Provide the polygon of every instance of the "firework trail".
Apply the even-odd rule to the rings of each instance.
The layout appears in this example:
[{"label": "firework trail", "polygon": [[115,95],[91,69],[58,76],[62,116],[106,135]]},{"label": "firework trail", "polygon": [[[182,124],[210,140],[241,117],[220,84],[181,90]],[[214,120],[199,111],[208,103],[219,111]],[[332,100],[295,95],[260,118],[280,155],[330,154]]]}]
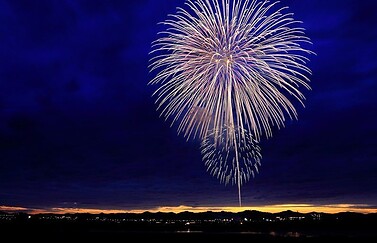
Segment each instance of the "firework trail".
[{"label": "firework trail", "polygon": [[240,200],[240,187],[244,178],[249,178],[254,170],[241,169],[244,164],[250,165],[259,160],[252,157],[243,157],[241,149],[255,149],[254,154],[260,154],[256,146],[262,136],[272,137],[272,127],[283,128],[286,118],[297,119],[297,112],[290,98],[299,101],[302,105],[305,98],[300,88],[310,89],[308,76],[312,72],[306,65],[308,58],[304,55],[313,53],[300,45],[311,41],[305,36],[304,29],[299,27],[300,21],[293,20],[293,13],[285,13],[288,7],[278,7],[278,3],[262,0],[187,0],[185,3],[186,8],[177,8],[176,14],[169,15],[169,19],[161,23],[167,27],[165,31],[159,32],[160,36],[152,45],[150,70],[158,73],[148,84],[159,85],[154,94],[161,116],[171,120],[172,125],[177,124],[179,134],[182,133],[188,139],[198,137],[202,142],[202,149],[216,151],[229,150],[228,157],[218,156],[212,157],[205,153],[203,157],[213,174],[214,167],[228,164],[230,171],[221,171],[237,182]]}]

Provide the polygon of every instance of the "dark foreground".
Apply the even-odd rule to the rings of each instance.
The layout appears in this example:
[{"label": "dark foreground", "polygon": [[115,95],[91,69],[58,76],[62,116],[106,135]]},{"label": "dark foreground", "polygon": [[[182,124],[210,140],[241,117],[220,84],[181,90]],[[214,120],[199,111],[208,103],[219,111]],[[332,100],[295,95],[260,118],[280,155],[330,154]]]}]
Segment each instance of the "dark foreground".
[{"label": "dark foreground", "polygon": [[349,213],[330,215],[314,213],[308,214],[301,214],[293,212],[284,212],[277,214],[270,214],[250,211],[236,214],[207,212],[199,214],[187,213],[174,214],[170,213],[116,214],[107,215],[103,214],[94,215],[90,214],[73,214],[61,215],[45,214],[37,215],[0,213],[0,237],[12,239],[12,242],[20,240],[38,242],[115,242],[120,240],[124,242],[146,240],[158,241],[191,242],[203,240],[219,241],[230,240],[246,240],[256,242],[320,242],[326,240],[338,241],[345,240],[350,240],[362,242],[377,242],[377,213],[368,215]]},{"label": "dark foreground", "polygon": [[322,228],[315,227],[311,228],[307,227],[303,228],[297,226],[288,228],[283,226],[279,228],[271,227],[266,228],[256,227],[237,227],[233,226],[229,227],[219,225],[210,227],[203,225],[197,225],[194,227],[160,227],[155,227],[147,226],[143,228],[139,224],[136,228],[135,225],[120,224],[96,223],[85,224],[81,223],[76,223],[38,222],[40,223],[0,224],[0,233],[2,237],[11,236],[13,240],[29,240],[35,242],[70,242],[85,239],[83,242],[115,242],[119,240],[123,240],[127,242],[132,239],[157,241],[164,240],[183,242],[192,242],[196,240],[209,240],[213,241],[220,240],[249,240],[255,242],[319,242],[325,240],[339,241],[340,240],[351,240],[363,242],[376,242],[377,238],[377,232],[373,229],[341,229],[336,227]]}]

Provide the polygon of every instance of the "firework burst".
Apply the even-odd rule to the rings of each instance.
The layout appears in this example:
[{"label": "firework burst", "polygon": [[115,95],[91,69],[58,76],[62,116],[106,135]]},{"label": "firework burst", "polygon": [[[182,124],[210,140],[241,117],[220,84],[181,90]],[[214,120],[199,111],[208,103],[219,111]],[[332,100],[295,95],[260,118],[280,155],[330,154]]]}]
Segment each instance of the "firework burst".
[{"label": "firework burst", "polygon": [[[313,53],[303,48],[302,44],[311,42],[305,35],[304,29],[299,27],[300,21],[293,20],[293,13],[286,13],[286,7],[278,7],[277,2],[258,0],[187,0],[184,8],[177,8],[176,14],[169,15],[169,19],[161,23],[167,27],[165,31],[159,32],[160,36],[152,45],[150,70],[158,73],[149,83],[158,86],[154,93],[160,114],[178,126],[178,133],[183,133],[187,139],[197,137],[208,146],[216,148],[220,146],[233,151],[235,159],[216,158],[217,162],[211,163],[219,166],[232,160],[231,168],[240,175],[241,169],[237,147],[253,148],[253,142],[246,142],[250,140],[258,142],[262,136],[272,137],[272,127],[282,128],[286,119],[297,119],[297,113],[291,98],[303,104],[304,96],[300,88],[310,89],[308,76],[312,72],[306,65],[308,58],[304,55]],[[240,187],[242,177],[235,176],[238,185]],[[245,172],[249,177],[252,172]],[[207,145],[209,140],[213,145]]]}]

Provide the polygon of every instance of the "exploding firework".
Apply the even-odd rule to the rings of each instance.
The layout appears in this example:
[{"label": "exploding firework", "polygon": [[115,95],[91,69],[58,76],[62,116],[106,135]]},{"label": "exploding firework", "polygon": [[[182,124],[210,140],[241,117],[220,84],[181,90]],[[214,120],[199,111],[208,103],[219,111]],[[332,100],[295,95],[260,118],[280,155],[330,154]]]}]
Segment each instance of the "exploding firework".
[{"label": "exploding firework", "polygon": [[[304,29],[299,26],[301,22],[294,20],[291,13],[285,13],[288,7],[278,7],[278,3],[264,0],[188,0],[185,3],[186,8],[177,8],[176,14],[169,15],[169,19],[162,22],[167,30],[159,32],[160,36],[152,45],[150,70],[158,73],[148,84],[159,86],[154,93],[160,114],[173,125],[177,124],[178,134],[183,133],[187,139],[197,137],[216,151],[219,147],[232,150],[233,159],[217,158],[213,165],[221,166],[229,162],[234,174],[232,180],[236,179],[239,187],[241,183],[241,166],[238,152],[254,145],[252,141],[260,141],[261,136],[272,137],[272,127],[282,128],[286,118],[297,119],[297,112],[290,98],[302,104],[305,98],[300,89],[310,89],[308,76],[312,73],[306,65],[308,58],[304,55],[313,53],[301,46],[311,41],[305,36]],[[212,145],[207,144],[210,139]],[[245,173],[248,177],[251,173]]]}]

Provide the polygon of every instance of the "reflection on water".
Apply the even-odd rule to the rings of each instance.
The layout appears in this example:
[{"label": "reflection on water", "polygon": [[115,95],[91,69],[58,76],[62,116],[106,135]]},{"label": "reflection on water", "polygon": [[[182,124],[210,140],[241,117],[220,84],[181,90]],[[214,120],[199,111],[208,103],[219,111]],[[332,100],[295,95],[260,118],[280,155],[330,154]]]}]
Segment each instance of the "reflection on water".
[{"label": "reflection on water", "polygon": [[301,234],[298,232],[287,232],[285,236],[295,238],[301,237]]},{"label": "reflection on water", "polygon": [[244,231],[236,232],[238,231],[232,232],[209,232],[194,230],[186,229],[188,230],[176,231],[173,233],[186,233],[191,234],[189,233],[198,234],[204,233],[207,234],[215,234],[213,235],[219,234],[223,234],[250,235],[263,235],[273,237],[279,237],[294,238],[307,237],[311,237],[310,235],[306,235],[302,233],[295,231],[283,232],[269,231],[271,232],[253,231]]},{"label": "reflection on water", "polygon": [[296,231],[292,232],[293,231],[278,233],[274,231],[272,231],[270,232],[269,233],[270,236],[279,237],[283,237],[281,236],[286,237],[294,238],[305,237],[303,236],[307,237],[307,235],[303,235],[303,234]]},{"label": "reflection on water", "polygon": [[182,231],[174,231],[177,233],[203,233],[203,231],[193,231],[189,229]]}]

